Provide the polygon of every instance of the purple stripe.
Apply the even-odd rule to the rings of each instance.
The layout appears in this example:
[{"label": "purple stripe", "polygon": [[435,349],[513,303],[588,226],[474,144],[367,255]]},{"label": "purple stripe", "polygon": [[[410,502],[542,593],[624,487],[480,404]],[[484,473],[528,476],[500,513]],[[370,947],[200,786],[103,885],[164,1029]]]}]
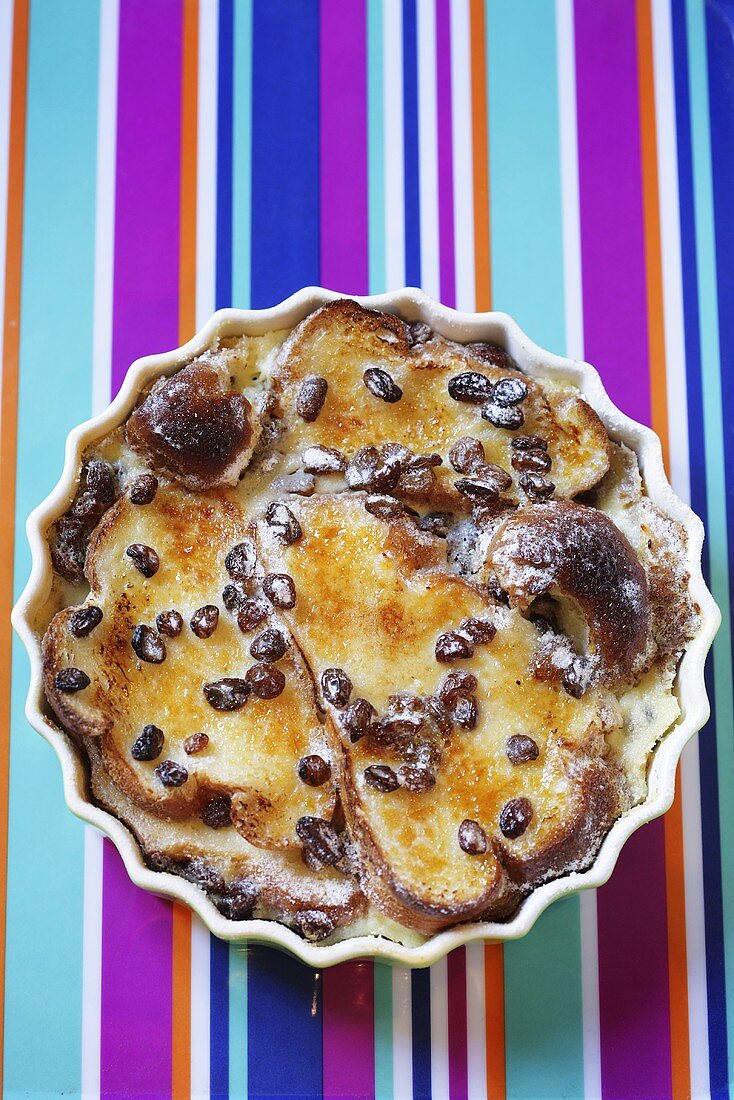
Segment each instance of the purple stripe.
[{"label": "purple stripe", "polygon": [[[577,0],[575,8],[577,71],[579,171],[585,347],[586,357],[600,369],[610,394],[631,416],[649,423],[650,406],[642,184],[636,44],[635,6],[626,0],[607,0],[600,4]],[[626,1100],[629,1096],[670,1097],[671,1077],[666,891],[663,824],[658,821],[641,829],[626,845],[611,881],[598,892],[598,924],[602,1085],[604,1100]]]},{"label": "purple stripe", "polygon": [[366,12],[364,0],[356,0],[348,4],[340,0],[320,0],[320,67],[321,283],[332,289],[354,294],[367,294],[369,289],[368,256]]},{"label": "purple stripe", "polygon": [[449,1071],[449,1091],[451,1100],[468,1100],[467,1011],[467,971],[466,948],[460,947],[447,956],[448,1047]]},{"label": "purple stripe", "polygon": [[585,356],[602,372],[609,394],[633,418],[650,423],[650,406],[642,180],[637,72],[635,5],[627,0],[605,0],[604,4],[577,0],[575,8],[578,138]]},{"label": "purple stripe", "polygon": [[[174,348],[178,343],[178,296],[182,22],[181,0],[122,0],[120,11],[113,316],[112,393],[117,393],[129,364],[140,355]],[[106,843],[103,870],[102,1006],[101,1013],[101,1096],[170,1097],[171,1093],[172,989],[172,934],[171,905],[133,887],[115,850]]]},{"label": "purple stripe", "polygon": [[182,36],[182,0],[122,0],[120,19],[117,140],[112,375],[113,394],[118,389],[131,362],[141,355],[170,350],[178,345],[179,214]]},{"label": "purple stripe", "polygon": [[443,303],[451,308],[456,306],[455,254],[454,249],[454,208],[453,175],[451,62],[450,0],[436,0],[436,57],[437,79],[437,140],[438,162],[439,234],[440,280],[440,296]]}]

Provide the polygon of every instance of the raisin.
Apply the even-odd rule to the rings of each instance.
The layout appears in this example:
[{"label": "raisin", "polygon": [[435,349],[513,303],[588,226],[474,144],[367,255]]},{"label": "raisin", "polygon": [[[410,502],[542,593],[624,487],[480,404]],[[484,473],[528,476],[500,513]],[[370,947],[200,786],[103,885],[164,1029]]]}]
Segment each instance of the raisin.
[{"label": "raisin", "polygon": [[436,641],[435,648],[436,660],[443,663],[450,663],[457,660],[467,659],[473,657],[474,647],[472,641],[453,631],[449,631],[439,636]]},{"label": "raisin", "polygon": [[539,450],[548,451],[548,442],[536,435],[522,435],[513,437],[511,441],[511,447],[516,451]]},{"label": "raisin", "polygon": [[398,491],[409,494],[427,494],[435,484],[435,475],[432,467],[443,463],[439,455],[420,455],[409,459],[401,473],[397,487]]},{"label": "raisin", "polygon": [[407,335],[409,344],[413,346],[424,344],[432,338],[433,332],[429,325],[423,322],[414,322],[408,326],[408,331]]},{"label": "raisin", "polygon": [[514,840],[524,834],[532,820],[533,814],[532,805],[525,796],[509,800],[502,809],[499,819],[499,827],[504,836]]},{"label": "raisin", "polygon": [[483,362],[502,369],[517,369],[517,365],[515,361],[505,349],[495,344],[483,342],[477,342],[466,345],[466,351],[476,358]]},{"label": "raisin", "polygon": [[168,610],[158,614],[156,618],[156,625],[159,633],[171,638],[179,636],[183,627],[183,619],[179,612],[175,610]]},{"label": "raisin", "polygon": [[528,471],[521,476],[519,480],[520,487],[527,493],[531,500],[540,501],[547,499],[555,492],[555,484],[538,473],[533,471]]},{"label": "raisin", "polygon": [[73,667],[64,667],[56,674],[55,681],[55,686],[57,690],[67,693],[75,693],[88,687],[91,681],[88,675],[81,670]]},{"label": "raisin", "polygon": [[238,921],[250,918],[257,903],[259,895],[257,888],[254,884],[246,880],[232,882],[227,888],[224,895],[218,903],[218,908],[227,919]]},{"label": "raisin", "polygon": [[307,473],[318,474],[338,473],[344,470],[346,466],[346,459],[342,452],[334,448],[321,445],[315,445],[305,449],[301,457],[302,467]]},{"label": "raisin", "polygon": [[363,378],[364,383],[368,390],[375,396],[388,403],[398,402],[403,397],[403,392],[387,372],[379,368],[369,368],[364,371]]},{"label": "raisin", "polygon": [[250,654],[258,660],[273,661],[279,660],[286,652],[289,644],[284,635],[277,629],[270,628],[263,631],[254,638],[250,646]]},{"label": "raisin", "polygon": [[306,940],[313,942],[321,941],[333,933],[335,929],[335,921],[326,913],[320,910],[304,910],[297,914],[295,921],[298,929]]},{"label": "raisin", "polygon": [[405,509],[403,504],[394,497],[382,495],[372,495],[367,497],[364,505],[367,512],[379,519],[388,520],[396,517],[404,513]]},{"label": "raisin", "polygon": [[145,726],[131,748],[131,756],[138,761],[151,761],[158,758],[162,753],[164,745],[164,732],[153,724]]},{"label": "raisin", "polygon": [[541,473],[546,472],[551,468],[552,460],[546,451],[529,449],[517,452],[512,456],[512,464],[513,468],[519,471],[528,471],[532,470]]},{"label": "raisin", "polygon": [[458,628],[460,632],[468,635],[475,645],[480,644],[489,644],[494,639],[497,631],[495,625],[491,621],[470,617],[462,620]]},{"label": "raisin", "polygon": [[263,601],[254,599],[246,599],[240,608],[237,615],[238,626],[243,633],[248,633],[253,630],[265,620],[269,614],[269,610],[267,606]]},{"label": "raisin", "polygon": [[351,703],[344,712],[342,719],[343,725],[349,734],[351,742],[355,743],[369,732],[373,720],[376,716],[375,708],[365,699],[359,698]]},{"label": "raisin", "polygon": [[346,469],[346,481],[351,490],[364,490],[370,493],[387,493],[397,485],[402,471],[402,463],[398,457],[388,452],[383,448],[367,447],[358,450],[351,458]]},{"label": "raisin", "polygon": [[461,437],[452,444],[448,456],[450,464],[457,473],[471,474],[476,467],[485,464],[485,454],[484,447],[480,440],[472,437]]},{"label": "raisin", "polygon": [[155,768],[155,773],[160,782],[167,787],[172,787],[176,788],[182,786],[188,779],[188,771],[183,765],[171,760],[165,760]]},{"label": "raisin", "polygon": [[470,855],[484,854],[487,850],[488,843],[486,834],[484,830],[476,821],[469,819],[464,819],[461,824],[458,831],[458,839],[459,845],[464,852]]},{"label": "raisin", "polygon": [[91,605],[76,611],[70,616],[68,624],[69,631],[72,636],[78,638],[87,636],[97,627],[102,620],[103,616],[102,610],[98,606]]},{"label": "raisin", "polygon": [[195,755],[205,750],[209,743],[209,738],[207,734],[202,732],[197,732],[185,739],[183,743],[184,752],[188,755]]},{"label": "raisin", "polygon": [[401,766],[398,771],[399,782],[404,788],[414,793],[423,793],[433,788],[436,783],[436,773],[433,768],[407,764]]},{"label": "raisin", "polygon": [[296,592],[293,580],[288,574],[267,574],[263,581],[263,591],[275,608],[290,609],[294,607],[296,602]]},{"label": "raisin", "polygon": [[153,474],[145,474],[136,478],[132,483],[129,490],[129,498],[131,502],[136,505],[146,505],[151,503],[154,499],[159,485],[158,480]]},{"label": "raisin", "polygon": [[271,502],[267,509],[265,516],[266,522],[286,545],[293,544],[301,538],[302,532],[300,524],[290,509],[281,502]]},{"label": "raisin", "polygon": [[455,724],[464,729],[473,730],[476,726],[478,715],[478,706],[476,700],[473,696],[458,696],[454,704],[452,714]]},{"label": "raisin", "polygon": [[219,609],[214,605],[205,605],[197,610],[193,615],[190,622],[191,628],[195,635],[201,639],[207,639],[216,631],[219,619]]},{"label": "raisin", "polygon": [[231,825],[231,799],[227,796],[217,796],[205,803],[200,813],[200,817],[203,823],[209,827],[217,829],[226,827]]},{"label": "raisin", "polygon": [[228,611],[232,612],[241,608],[248,598],[245,592],[240,586],[233,584],[227,584],[222,591],[221,597],[224,606]]},{"label": "raisin", "polygon": [[257,663],[249,668],[246,674],[246,681],[251,687],[253,694],[262,699],[272,699],[281,695],[285,687],[285,676],[281,670],[268,663]]},{"label": "raisin", "polygon": [[297,769],[299,777],[305,784],[314,787],[322,786],[331,777],[331,769],[329,764],[319,755],[314,754],[303,757],[299,762]]},{"label": "raisin", "polygon": [[532,737],[520,734],[516,734],[509,737],[506,742],[506,754],[508,758],[513,765],[517,765],[537,759],[539,752],[539,748],[536,742]]},{"label": "raisin", "polygon": [[389,793],[397,790],[400,785],[398,778],[395,772],[391,767],[384,765],[370,765],[364,771],[364,776],[366,783],[375,789],[383,793]]},{"label": "raisin", "polygon": [[321,674],[321,687],[325,699],[335,707],[342,708],[346,707],[349,701],[352,690],[352,682],[346,673],[341,668],[328,668]]},{"label": "raisin", "polygon": [[343,853],[342,843],[338,833],[330,823],[321,818],[309,816],[304,816],[296,822],[296,833],[303,844],[310,854],[322,864],[332,866],[338,862]]},{"label": "raisin", "polygon": [[221,711],[234,711],[244,706],[251,692],[250,684],[246,680],[237,678],[224,678],[203,685],[203,692],[210,705],[215,709]]},{"label": "raisin", "polygon": [[456,401],[475,404],[481,404],[487,401],[492,397],[493,389],[490,379],[479,372],[471,371],[456,376],[448,381],[448,394]]},{"label": "raisin", "polygon": [[158,571],[160,564],[159,557],[155,550],[144,544],[130,544],[126,550],[126,555],[130,557],[136,567],[144,577],[149,578],[153,576]]},{"label": "raisin", "polygon": [[256,550],[254,542],[249,538],[231,548],[225,558],[225,567],[230,577],[236,581],[244,581],[250,579],[254,574],[256,563]]},{"label": "raisin", "polygon": [[316,420],[324,404],[328,387],[327,381],[322,377],[315,375],[308,375],[303,380],[299,388],[296,401],[296,409],[299,416],[308,423]]},{"label": "raisin", "polygon": [[453,707],[456,697],[464,695],[469,696],[475,691],[478,685],[476,677],[465,669],[457,669],[447,674],[442,682],[439,692],[439,697],[448,707]]},{"label": "raisin", "polygon": [[166,646],[162,638],[148,626],[140,625],[134,629],[131,641],[132,648],[139,659],[148,663],[159,664],[166,659]]},{"label": "raisin", "polygon": [[418,528],[435,536],[441,538],[447,538],[453,518],[452,513],[442,512],[433,512],[425,515],[420,518],[418,522]]},{"label": "raisin", "polygon": [[516,430],[524,424],[524,414],[518,406],[502,406],[489,400],[482,408],[481,416],[495,427],[510,430]]},{"label": "raisin", "polygon": [[493,403],[500,406],[507,407],[517,405],[527,398],[529,390],[526,382],[519,377],[506,377],[495,383],[491,396]]}]

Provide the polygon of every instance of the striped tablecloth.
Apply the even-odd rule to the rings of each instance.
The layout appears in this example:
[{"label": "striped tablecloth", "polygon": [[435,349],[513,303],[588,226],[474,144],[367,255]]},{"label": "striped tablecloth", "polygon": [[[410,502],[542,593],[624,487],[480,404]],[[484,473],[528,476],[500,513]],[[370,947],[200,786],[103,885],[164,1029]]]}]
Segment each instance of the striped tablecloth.
[{"label": "striped tablecloth", "polygon": [[[5,891],[3,1083],[8,1097],[396,1097],[650,1098],[728,1096],[734,1052],[734,757],[728,537],[734,501],[734,75],[731,0],[150,0],[0,0],[0,250],[4,256],[2,414],[0,425],[0,880]],[[630,840],[607,887],[554,905],[524,940],[505,947],[472,945],[423,973],[394,970],[365,961],[318,973],[268,949],[226,947],[183,910],[132,888],[114,849],[64,810],[57,759],[23,719],[28,662],[9,632],[8,612],[29,571],[23,519],[58,479],[66,431],[108,402],[135,356],[178,346],[220,305],[267,306],[314,282],[355,294],[416,284],[450,306],[506,309],[541,346],[595,362],[618,405],[660,432],[675,487],[708,522],[707,571],[724,616],[708,677],[715,718],[685,753],[675,807]]]}]

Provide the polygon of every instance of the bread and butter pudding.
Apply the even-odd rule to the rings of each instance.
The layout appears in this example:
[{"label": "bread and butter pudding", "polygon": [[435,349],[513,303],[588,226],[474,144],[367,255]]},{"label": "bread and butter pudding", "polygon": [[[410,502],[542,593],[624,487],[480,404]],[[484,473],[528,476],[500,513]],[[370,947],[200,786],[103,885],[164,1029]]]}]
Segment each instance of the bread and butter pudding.
[{"label": "bread and butter pudding", "polygon": [[224,339],[144,392],[125,423],[86,449],[73,501],[46,533],[55,577],[42,616],[44,686],[54,716],[88,762],[90,795],[132,830],[150,867],[182,875],[200,886],[226,918],[274,918],[319,943],[368,930],[408,943],[461,922],[508,918],[539,883],[589,866],[615,819],[645,798],[653,750],[680,715],[674,684],[681,655],[697,629],[698,610],[688,593],[685,530],[648,500],[634,452],[610,439],[598,415],[567,382],[524,376],[506,350],[488,343],[458,344],[429,329],[342,299],[316,310],[292,330]]}]

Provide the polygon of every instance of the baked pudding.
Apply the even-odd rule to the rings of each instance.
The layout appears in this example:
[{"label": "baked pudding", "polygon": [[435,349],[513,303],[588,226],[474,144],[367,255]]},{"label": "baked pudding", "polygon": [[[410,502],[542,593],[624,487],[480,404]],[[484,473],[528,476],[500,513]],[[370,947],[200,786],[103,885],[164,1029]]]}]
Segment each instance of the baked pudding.
[{"label": "baked pudding", "polygon": [[56,721],[74,740],[88,766],[90,797],[131,829],[149,866],[193,880],[233,922],[258,917],[280,921],[314,942],[372,931],[407,944],[460,922],[507,919],[538,884],[589,866],[615,819],[646,798],[648,769],[656,746],[680,716],[674,681],[681,656],[697,629],[699,612],[689,595],[685,530],[648,500],[634,452],[611,440],[599,417],[570,384],[524,375],[506,350],[488,343],[458,344],[419,324],[342,299],[316,310],[292,330],[223,339],[144,391],[126,423],[92,445],[83,456],[74,498],[46,534],[55,578],[42,618],[44,688]]}]

